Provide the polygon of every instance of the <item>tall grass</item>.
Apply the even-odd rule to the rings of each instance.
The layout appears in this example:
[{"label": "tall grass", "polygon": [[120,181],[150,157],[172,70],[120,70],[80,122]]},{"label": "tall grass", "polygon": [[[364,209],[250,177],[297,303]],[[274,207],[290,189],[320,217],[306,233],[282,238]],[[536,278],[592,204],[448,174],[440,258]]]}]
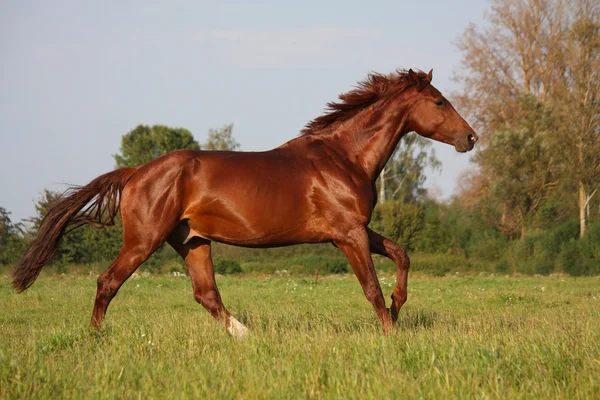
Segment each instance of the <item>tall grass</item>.
[{"label": "tall grass", "polygon": [[[100,335],[87,328],[95,291],[95,280],[85,276],[43,276],[29,291],[17,296],[10,288],[8,277],[0,277],[0,398],[241,398],[255,399],[290,398],[596,398],[600,397],[600,278],[543,277],[514,278],[483,276],[433,278],[414,274],[409,285],[409,301],[401,313],[398,334],[385,337],[356,280],[351,275],[338,275],[316,282],[312,277],[270,276],[255,278],[226,277],[218,280],[225,305],[253,332],[244,342],[231,339],[220,324],[194,302],[188,278],[144,277],[129,280],[114,300]],[[379,277],[387,299],[392,291],[393,276],[384,274]]]}]

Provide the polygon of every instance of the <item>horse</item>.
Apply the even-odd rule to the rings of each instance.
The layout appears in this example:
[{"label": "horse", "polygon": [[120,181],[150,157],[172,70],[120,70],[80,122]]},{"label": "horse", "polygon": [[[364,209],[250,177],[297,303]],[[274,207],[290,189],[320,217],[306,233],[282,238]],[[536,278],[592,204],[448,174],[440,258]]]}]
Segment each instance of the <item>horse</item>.
[{"label": "horse", "polygon": [[[331,243],[345,254],[368,300],[373,306],[386,335],[395,330],[400,309],[407,299],[407,280],[410,261],[404,248],[370,229],[368,225],[377,201],[376,180],[402,137],[409,131],[451,145],[459,152],[471,151],[479,137],[452,105],[432,84],[432,69],[428,74],[410,69],[386,75],[371,73],[349,92],[339,95],[339,101],[328,103],[325,114],[309,122],[297,137],[272,150],[259,152],[177,150],[134,168],[122,168],[97,177],[85,186],[70,187],[45,215],[38,231],[13,273],[13,286],[20,293],[32,285],[42,269],[56,254],[61,236],[86,223],[99,228],[114,224],[115,215],[120,211],[123,229],[123,244],[118,256],[97,279],[97,290],[90,326],[99,329],[110,303],[122,285],[165,241],[185,260],[192,283],[194,298],[235,337],[244,336],[248,329],[223,306],[216,282],[211,255],[211,242],[215,241],[237,246],[265,248],[307,243]],[[371,253],[382,255],[392,260],[397,268],[397,279],[388,310],[375,271]]]}]

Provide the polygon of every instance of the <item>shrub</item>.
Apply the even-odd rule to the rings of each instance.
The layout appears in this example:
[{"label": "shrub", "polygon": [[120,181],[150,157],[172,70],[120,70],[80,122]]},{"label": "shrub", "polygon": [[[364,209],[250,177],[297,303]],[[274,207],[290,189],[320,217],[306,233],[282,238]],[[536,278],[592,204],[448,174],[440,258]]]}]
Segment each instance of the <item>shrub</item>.
[{"label": "shrub", "polygon": [[554,265],[552,262],[544,260],[539,260],[541,261],[534,261],[533,264],[533,268],[536,274],[544,275],[548,275],[552,273],[554,270]]},{"label": "shrub", "polygon": [[486,260],[498,260],[505,253],[508,244],[506,239],[500,236],[497,232],[492,231],[488,231],[479,236],[474,236],[471,240],[468,247],[468,256]]},{"label": "shrub", "polygon": [[227,259],[220,259],[215,263],[214,268],[215,272],[222,275],[231,274],[241,273],[242,271],[241,267],[239,263],[233,260]]},{"label": "shrub", "polygon": [[370,228],[403,246],[408,251],[413,249],[418,236],[423,227],[423,222],[424,216],[422,207],[416,204],[409,203],[405,203],[401,201],[390,201],[380,205],[377,205],[373,212]]},{"label": "shrub", "polygon": [[584,236],[580,241],[581,243],[582,251],[586,257],[591,258],[597,261],[600,261],[600,222],[593,223],[595,224],[590,224]]},{"label": "shrub", "polygon": [[348,262],[342,259],[328,259],[325,261],[324,268],[324,272],[329,273],[335,274],[346,273],[348,272]]},{"label": "shrub", "polygon": [[559,260],[562,267],[563,271],[573,276],[585,276],[600,274],[600,261],[592,258],[586,258],[581,250],[581,241],[572,240],[563,246],[563,249],[559,256]]},{"label": "shrub", "polygon": [[554,256],[558,254],[564,244],[579,237],[579,222],[575,219],[570,219],[556,226],[555,228],[540,236],[540,245],[548,255]]},{"label": "shrub", "polygon": [[424,217],[423,228],[415,245],[416,250],[426,253],[446,253],[454,246],[454,241],[453,232],[451,228],[453,225],[447,215],[444,213],[447,206],[438,204],[432,201],[429,201],[424,204]]},{"label": "shrub", "polygon": [[503,259],[498,262],[495,267],[495,271],[498,273],[508,273],[510,269],[510,266],[507,260]]}]

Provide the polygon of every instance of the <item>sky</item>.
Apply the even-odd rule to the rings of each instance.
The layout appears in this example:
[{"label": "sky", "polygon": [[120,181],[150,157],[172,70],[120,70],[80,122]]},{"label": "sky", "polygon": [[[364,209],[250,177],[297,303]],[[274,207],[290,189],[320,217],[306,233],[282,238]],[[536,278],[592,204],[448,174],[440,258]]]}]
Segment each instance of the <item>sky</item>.
[{"label": "sky", "polygon": [[[0,4],[0,206],[10,211],[13,222],[35,215],[35,201],[45,189],[63,191],[68,183],[82,185],[115,167],[113,155],[119,150],[121,136],[140,124],[159,124],[188,128],[199,143],[206,141],[208,130],[234,122],[233,135],[247,151],[269,150],[297,136],[304,124],[323,113],[326,102],[349,90],[370,71],[387,73],[399,68],[434,69],[433,84],[446,95],[462,89],[452,78],[460,66],[461,53],[453,43],[470,23],[483,24],[486,0],[375,1],[267,1],[149,1],[127,0],[119,2],[3,0]],[[435,143],[435,150],[442,163],[442,173],[429,172],[426,186],[443,198],[451,197],[460,173],[469,168],[469,155],[456,153],[451,146]]]}]

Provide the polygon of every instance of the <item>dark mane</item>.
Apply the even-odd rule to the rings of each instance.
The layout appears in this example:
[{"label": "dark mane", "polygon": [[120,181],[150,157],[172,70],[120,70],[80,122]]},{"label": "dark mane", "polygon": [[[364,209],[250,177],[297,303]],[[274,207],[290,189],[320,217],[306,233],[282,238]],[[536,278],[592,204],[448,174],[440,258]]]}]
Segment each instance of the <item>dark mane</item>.
[{"label": "dark mane", "polygon": [[[396,72],[388,75],[384,75],[377,73],[370,73],[365,80],[358,83],[354,90],[339,95],[340,102],[331,102],[327,104],[326,114],[316,118],[308,123],[300,133],[302,136],[322,133],[327,128],[338,122],[343,122],[353,117],[362,110],[390,95],[403,90],[410,85],[407,70],[397,70]],[[425,78],[426,74],[421,71],[417,71],[420,77]]]}]

